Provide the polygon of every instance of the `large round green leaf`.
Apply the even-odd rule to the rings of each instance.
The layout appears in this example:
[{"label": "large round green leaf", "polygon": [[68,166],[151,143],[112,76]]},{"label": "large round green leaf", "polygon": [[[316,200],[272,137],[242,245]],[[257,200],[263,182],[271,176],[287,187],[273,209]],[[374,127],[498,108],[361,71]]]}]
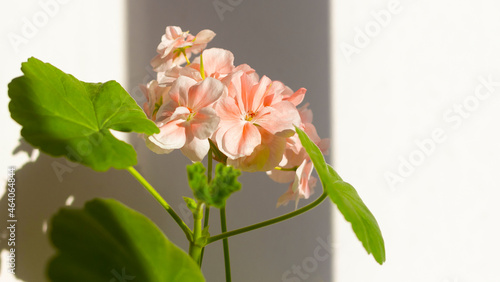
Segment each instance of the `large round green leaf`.
[{"label": "large round green leaf", "polygon": [[132,146],[115,138],[111,133],[110,129],[126,132],[134,132],[150,134],[159,132],[158,127],[148,119],[130,95],[116,81],[109,81],[105,83],[85,83],[47,63],[42,62],[35,58],[31,58],[22,65],[23,76],[14,79],[9,85],[9,96],[11,100],[9,107],[13,119],[23,126],[21,134],[27,142],[39,148],[44,152],[54,156],[65,156],[71,160],[89,166],[98,171],[104,171],[112,167],[122,169],[136,164],[136,154]]},{"label": "large round green leaf", "polygon": [[296,128],[297,133],[301,142],[311,159],[317,172],[323,186],[333,203],[335,203],[346,220],[351,223],[354,232],[363,245],[368,254],[372,254],[374,258],[379,264],[383,264],[386,260],[385,251],[385,245],[380,228],[374,216],[366,206],[352,185],[343,181],[337,173],[331,166],[327,164],[320,150],[309,138],[305,132],[298,128]]},{"label": "large round green leaf", "polygon": [[50,262],[48,266],[48,276],[51,281],[58,282],[108,282],[113,281],[120,282],[124,281],[157,282],[192,282],[205,281],[199,267],[186,253],[169,241],[153,222],[143,215],[112,199],[95,199],[86,203],[83,209],[62,208],[51,220],[50,239],[57,250],[57,254]]}]

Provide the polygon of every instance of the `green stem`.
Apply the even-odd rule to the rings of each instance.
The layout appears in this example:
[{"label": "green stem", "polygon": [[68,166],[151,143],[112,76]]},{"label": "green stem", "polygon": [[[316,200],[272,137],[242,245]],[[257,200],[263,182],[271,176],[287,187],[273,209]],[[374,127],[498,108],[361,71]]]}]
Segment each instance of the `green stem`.
[{"label": "green stem", "polygon": [[205,72],[204,70],[203,57],[201,52],[200,57],[200,74],[203,80],[205,79]]},{"label": "green stem", "polygon": [[288,168],[277,167],[273,168],[276,170],[283,171],[296,171],[298,168],[298,166],[294,166],[296,167]]},{"label": "green stem", "polygon": [[[228,240],[229,239],[225,238],[223,240],[223,248],[224,256],[225,270],[226,282],[231,282],[231,275],[230,258]],[[224,207],[220,209],[221,231],[223,235],[227,231],[226,216],[225,207]]]},{"label": "green stem", "polygon": [[185,58],[185,59],[188,67],[191,63],[190,60],[188,58],[186,53],[184,49],[183,48],[182,52]]},{"label": "green stem", "polygon": [[142,184],[147,191],[157,200],[172,217],[174,220],[180,227],[184,232],[187,238],[191,242],[193,239],[193,234],[189,227],[186,224],[180,217],[152,186],[148,183],[140,173],[132,167],[127,167],[127,171],[138,180],[138,182]]},{"label": "green stem", "polygon": [[199,245],[199,240],[202,236],[202,226],[203,212],[204,204],[200,202],[198,202],[198,206],[196,210],[193,214],[194,223],[193,232],[193,239],[190,243],[189,250],[189,254],[197,264],[201,266],[200,264],[201,262],[201,255],[203,247]]},{"label": "green stem", "polygon": [[[212,178],[212,169],[213,163],[212,152],[212,148],[210,148],[208,154],[208,159],[207,178],[207,182],[210,183]],[[203,227],[206,229],[209,223],[210,207],[207,205],[205,208],[205,215]],[[205,248],[204,246],[201,253],[200,262],[200,267],[202,264],[204,253]]]},{"label": "green stem", "polygon": [[208,238],[207,244],[223,239],[236,235],[257,229],[283,221],[301,214],[315,207],[325,200],[328,197],[325,191],[321,196],[313,202],[299,209],[284,215],[265,221],[252,225],[242,228],[227,232],[224,232],[218,235],[213,236]]}]

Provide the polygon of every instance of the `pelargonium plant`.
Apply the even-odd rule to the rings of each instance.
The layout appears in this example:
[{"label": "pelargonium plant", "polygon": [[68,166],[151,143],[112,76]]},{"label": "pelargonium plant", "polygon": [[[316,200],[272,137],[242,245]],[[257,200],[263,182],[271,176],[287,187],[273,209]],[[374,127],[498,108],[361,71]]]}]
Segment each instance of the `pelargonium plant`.
[{"label": "pelargonium plant", "polygon": [[[223,241],[226,281],[231,281],[228,238],[292,218],[314,208],[329,197],[337,206],[366,250],[381,265],[385,260],[384,242],[378,224],[353,187],[342,179],[322,156],[328,151],[329,140],[320,138],[312,122],[312,112],[303,101],[307,91],[303,88],[294,91],[281,82],[260,75],[247,64],[234,65],[234,56],[230,51],[218,48],[205,49],[215,35],[214,31],[204,30],[194,35],[175,26],[168,26],[157,49],[158,55],[150,62],[158,77],[142,87],[147,101],[141,109],[134,100],[117,82],[93,83],[83,82],[49,64],[32,57],[22,64],[23,76],[13,79],[9,86],[11,117],[22,126],[21,134],[27,142],[52,156],[64,156],[70,160],[88,166],[97,171],[105,171],[112,168],[128,170],[172,217],[185,234],[189,244],[188,254],[171,243],[153,222],[143,215],[112,199],[95,199],[87,202],[82,209],[63,208],[51,219],[49,235],[57,253],[48,264],[47,275],[51,281],[109,281],[109,272],[114,269],[123,269],[137,281],[205,281],[201,271],[204,246],[219,240]],[[190,228],[166,201],[133,166],[137,164],[136,154],[132,146],[115,138],[109,129],[125,132],[135,132],[142,135],[148,148],[159,154],[166,154],[178,149],[194,163],[187,166],[187,183],[193,193],[193,198],[184,198],[187,206],[192,212],[194,223]],[[236,230],[227,231],[225,204],[231,194],[242,188],[237,178],[242,172],[265,172],[274,182],[289,183],[288,188],[277,201],[277,207],[294,201],[295,210],[287,214]],[[211,208],[219,209],[223,232],[217,234],[208,228]],[[323,189],[317,199],[297,209],[299,199],[309,199],[313,193],[317,180],[312,174],[315,168]],[[200,162],[207,157],[207,168]]]}]

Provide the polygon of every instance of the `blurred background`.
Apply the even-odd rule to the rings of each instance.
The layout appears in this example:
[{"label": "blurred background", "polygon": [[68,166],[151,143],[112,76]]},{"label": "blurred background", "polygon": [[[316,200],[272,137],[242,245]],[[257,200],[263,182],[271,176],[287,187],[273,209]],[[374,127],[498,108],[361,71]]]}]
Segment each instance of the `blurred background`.
[{"label": "blurred background", "polygon": [[[144,100],[138,86],[154,78],[149,62],[167,25],[177,25],[195,34],[206,27],[218,33],[209,46],[227,49],[235,53],[235,64],[248,63],[260,74],[285,83],[293,89],[308,88],[306,99],[314,113],[315,124],[321,137],[331,137],[330,160],[341,176],[355,187],[378,221],[386,241],[387,262],[381,267],[365,252],[347,223],[332,204],[326,202],[314,210],[292,220],[230,238],[233,281],[333,281],[338,282],[385,281],[434,282],[500,281],[496,268],[500,263],[499,188],[496,177],[500,167],[500,134],[498,130],[500,95],[500,20],[497,15],[500,3],[493,0],[467,1],[352,0],[312,1],[289,0],[263,1],[234,0],[130,1],[26,0],[0,3],[0,58],[2,65],[0,76],[0,118],[4,136],[1,140],[0,222],[7,222],[7,204],[4,191],[8,166],[16,166],[17,199],[16,276],[7,274],[6,228],[0,228],[1,263],[0,281],[45,281],[44,266],[54,252],[46,237],[47,221],[62,206],[81,207],[85,201],[97,197],[112,197],[147,215],[180,247],[188,249],[184,236],[160,205],[126,172],[113,170],[102,173],[39,153],[20,139],[20,126],[11,119],[8,110],[7,83],[20,74],[20,63],[33,56],[50,63],[82,80],[92,82],[118,80],[141,105]],[[135,146],[139,160],[137,168],[188,222],[192,223],[181,197],[191,195],[185,179],[185,167],[190,161],[178,152],[160,156],[151,153],[136,135],[119,135]],[[276,201],[288,186],[275,184],[262,173],[242,175],[243,189],[228,200],[228,229],[235,229],[292,211],[293,205],[275,208]],[[221,243],[207,246],[203,267],[207,281],[224,281]],[[217,234],[220,227],[217,216],[211,216],[211,234]],[[318,247],[325,248],[324,259],[318,260],[314,253]],[[54,168],[64,166],[68,171],[59,175]]]}]

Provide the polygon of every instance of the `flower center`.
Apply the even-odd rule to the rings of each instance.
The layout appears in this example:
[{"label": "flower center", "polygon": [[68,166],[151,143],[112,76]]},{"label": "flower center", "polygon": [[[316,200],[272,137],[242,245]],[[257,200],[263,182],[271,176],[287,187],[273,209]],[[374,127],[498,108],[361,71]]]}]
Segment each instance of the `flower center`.
[{"label": "flower center", "polygon": [[252,121],[253,119],[256,115],[256,113],[251,111],[251,112],[246,113],[245,118],[246,121]]},{"label": "flower center", "polygon": [[196,114],[197,113],[192,110],[193,109],[188,108],[190,112],[188,116],[187,117],[186,121],[190,121]]}]

